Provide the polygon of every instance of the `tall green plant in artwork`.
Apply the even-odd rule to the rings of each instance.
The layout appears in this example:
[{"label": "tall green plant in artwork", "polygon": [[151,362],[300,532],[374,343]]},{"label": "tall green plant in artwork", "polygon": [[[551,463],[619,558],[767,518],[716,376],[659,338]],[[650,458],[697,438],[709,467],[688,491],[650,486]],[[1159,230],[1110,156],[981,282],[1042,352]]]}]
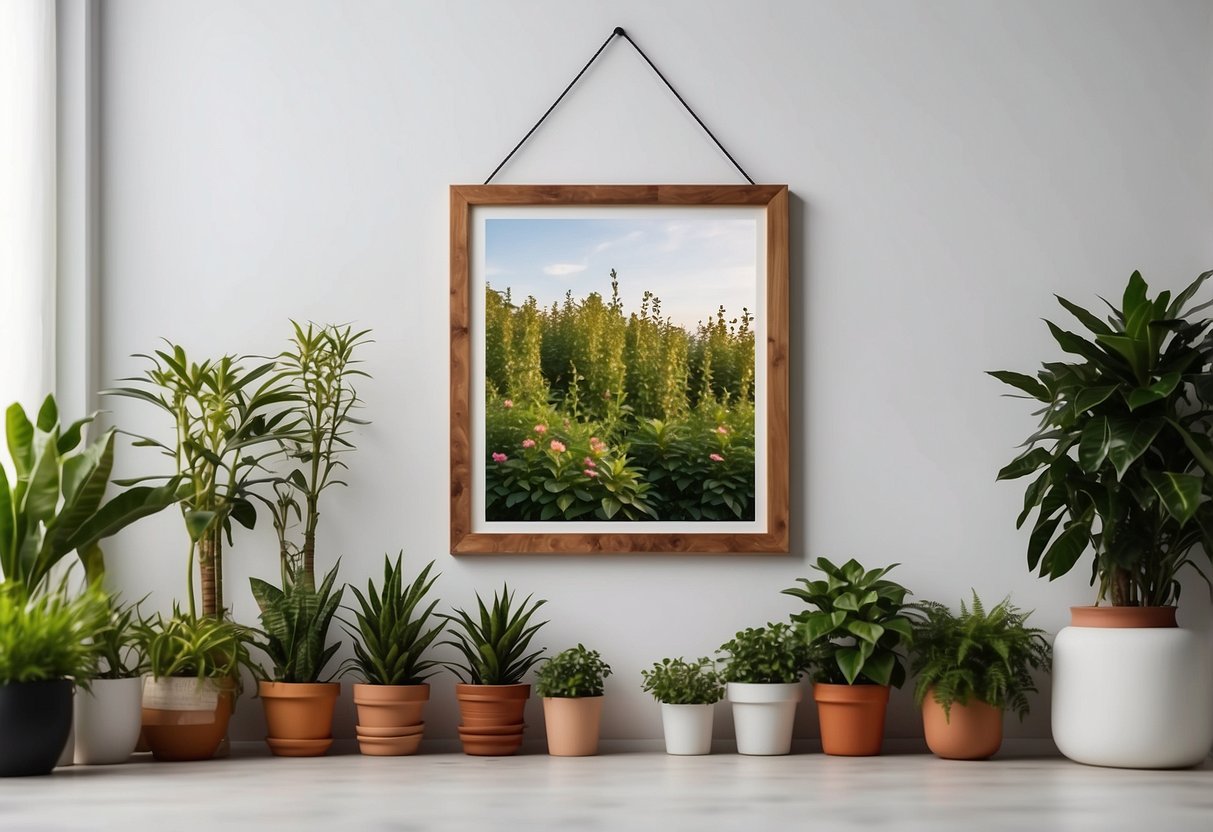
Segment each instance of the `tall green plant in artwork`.
[{"label": "tall green plant in artwork", "polygon": [[263,463],[281,452],[281,443],[295,434],[294,413],[287,405],[297,401],[297,394],[275,361],[263,361],[248,369],[242,360],[230,355],[199,361],[191,360],[183,347],[168,342],[166,348],[141,357],[151,364],[142,375],[121,380],[129,384],[106,392],[149,403],[170,417],[174,437],[168,441],[140,436],[135,444],[154,447],[174,461],[174,473],[167,477],[149,478],[181,481],[180,505],[189,541],[187,582],[190,618],[198,614],[193,577],[195,560],[199,570],[202,616],[221,616],[224,611],[222,554],[225,536],[230,543],[233,521],[251,530],[257,518],[252,499],[255,487],[270,480]]}]

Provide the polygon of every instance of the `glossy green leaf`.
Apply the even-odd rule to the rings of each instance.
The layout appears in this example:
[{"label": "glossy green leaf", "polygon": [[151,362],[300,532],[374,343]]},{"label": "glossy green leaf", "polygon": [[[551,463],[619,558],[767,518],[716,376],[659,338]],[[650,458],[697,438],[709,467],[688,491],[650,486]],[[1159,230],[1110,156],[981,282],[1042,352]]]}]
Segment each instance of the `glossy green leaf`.
[{"label": "glossy green leaf", "polygon": [[1149,472],[1146,477],[1151,486],[1158,495],[1166,509],[1182,526],[1192,519],[1200,504],[1202,478],[1197,475],[1173,472]]}]

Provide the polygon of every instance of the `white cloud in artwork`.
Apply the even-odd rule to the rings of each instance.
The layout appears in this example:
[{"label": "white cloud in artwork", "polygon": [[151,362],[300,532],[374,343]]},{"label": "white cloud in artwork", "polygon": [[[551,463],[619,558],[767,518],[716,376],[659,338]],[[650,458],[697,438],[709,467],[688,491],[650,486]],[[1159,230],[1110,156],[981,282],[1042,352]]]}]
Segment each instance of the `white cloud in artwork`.
[{"label": "white cloud in artwork", "polygon": [[578,273],[583,271],[588,267],[584,264],[556,263],[544,267],[543,271],[546,275],[553,276],[565,276]]}]

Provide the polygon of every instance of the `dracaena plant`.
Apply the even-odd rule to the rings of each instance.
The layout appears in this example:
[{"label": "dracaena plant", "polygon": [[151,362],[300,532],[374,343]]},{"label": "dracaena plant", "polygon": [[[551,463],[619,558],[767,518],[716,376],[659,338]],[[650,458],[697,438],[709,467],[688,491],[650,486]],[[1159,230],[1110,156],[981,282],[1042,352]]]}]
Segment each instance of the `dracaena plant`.
[{"label": "dracaena plant", "polygon": [[723,644],[717,651],[725,656],[722,676],[725,682],[756,684],[784,684],[797,682],[809,667],[812,657],[804,640],[787,623],[777,622],[758,628],[750,628],[737,632],[733,638]]},{"label": "dracaena plant", "polygon": [[801,586],[785,589],[783,593],[799,598],[814,608],[792,615],[803,637],[814,653],[817,681],[833,684],[868,684],[901,686],[907,677],[900,649],[912,639],[912,623],[903,613],[908,589],[883,577],[898,564],[868,571],[853,558],[839,567],[822,556],[813,566],[826,577],[817,580],[799,579]]},{"label": "dracaena plant", "polygon": [[212,360],[192,361],[181,346],[171,344],[151,355],[139,355],[151,364],[142,375],[121,380],[131,384],[105,392],[149,403],[170,416],[174,438],[166,443],[151,437],[138,437],[136,445],[155,447],[174,461],[174,474],[167,479],[181,481],[180,505],[189,539],[188,568],[188,611],[192,617],[198,612],[193,579],[194,561],[198,561],[202,615],[221,617],[224,613],[222,553],[225,534],[230,542],[233,521],[251,530],[256,522],[256,510],[251,499],[256,485],[271,480],[264,468],[265,460],[280,453],[282,441],[295,434],[290,409],[283,407],[296,398],[274,361],[264,361],[247,370],[241,359],[228,355]]},{"label": "dracaena plant", "polygon": [[603,661],[599,653],[579,645],[563,651],[542,664],[536,677],[536,692],[542,698],[573,698],[602,696],[604,692],[604,679],[612,674],[611,666]]},{"label": "dracaena plant", "polygon": [[451,624],[450,634],[454,638],[442,643],[457,648],[464,661],[442,663],[466,684],[500,685],[519,684],[531,668],[539,661],[544,649],[528,652],[532,638],[547,621],[530,624],[533,614],[547,601],[539,600],[532,602],[530,594],[519,604],[515,605],[515,595],[505,585],[500,593],[495,593],[491,605],[487,605],[477,593],[478,614],[475,618],[460,608],[442,616]]},{"label": "dracaena plant", "polygon": [[1211,303],[1189,306],[1212,271],[1200,275],[1177,296],[1166,290],[1151,298],[1141,274],[1133,272],[1118,307],[1104,301],[1111,313],[1103,318],[1061,297],[1058,301],[1088,332],[1083,336],[1046,321],[1054,340],[1073,360],[1045,362],[1035,377],[1005,370],[989,373],[1040,403],[1040,427],[1023,443],[1027,449],[999,472],[998,480],[1031,476],[1017,528],[1036,512],[1027,548],[1028,567],[1051,580],[1066,574],[1087,551],[1093,553],[1091,584],[1098,584],[1097,600],[1119,605],[1161,606],[1176,603],[1180,590],[1177,574],[1188,564],[1208,580],[1200,565],[1213,550],[1213,379],[1213,347],[1206,334],[1212,320],[1197,315]]},{"label": "dracaena plant", "polygon": [[260,618],[265,640],[258,645],[273,663],[272,676],[275,681],[291,683],[313,683],[321,681],[324,669],[340,647],[340,643],[327,644],[328,631],[342,599],[345,585],[333,592],[339,565],[329,572],[316,588],[291,575],[281,590],[258,578],[250,579],[252,593],[260,609]]},{"label": "dracaena plant", "polygon": [[40,589],[53,567],[72,552],[76,552],[85,569],[87,581],[96,581],[104,570],[100,542],[141,518],[157,512],[176,501],[177,480],[171,478],[159,487],[137,486],[104,500],[114,461],[115,429],[105,430],[94,442],[85,441],[85,428],[93,419],[82,419],[62,428],[54,397],[48,395],[32,423],[19,403],[11,405],[6,412],[7,447],[15,478],[10,482],[6,466],[0,463],[0,571],[5,582],[21,584],[31,592]]},{"label": "dracaena plant", "polygon": [[947,606],[931,600],[911,605],[910,612],[914,619],[912,669],[916,676],[915,699],[920,706],[929,693],[942,706],[948,719],[953,704],[967,705],[972,701],[982,702],[1002,710],[1012,710],[1022,720],[1030,710],[1027,695],[1037,691],[1032,671],[1047,671],[1051,664],[1051,649],[1043,630],[1026,626],[1027,615],[1005,599],[988,611],[974,591],[970,607],[961,601],[959,614],[953,614]]},{"label": "dracaena plant", "polygon": [[641,671],[643,683],[642,688],[660,702],[667,704],[711,705],[724,698],[724,686],[713,661],[705,656],[691,663],[680,657],[675,659],[666,658],[654,664],[650,669]]},{"label": "dracaena plant", "polygon": [[351,584],[349,588],[358,601],[358,608],[350,610],[355,613],[356,627],[346,630],[354,642],[354,657],[348,661],[346,666],[357,670],[368,684],[385,685],[415,685],[423,683],[439,665],[437,661],[424,658],[425,652],[443,629],[443,622],[429,628],[428,623],[438,602],[434,600],[426,606],[422,606],[437,577],[430,577],[434,562],[427,564],[412,582],[406,584],[403,575],[402,552],[394,562],[385,556],[383,581],[379,588],[369,580],[365,594]]}]

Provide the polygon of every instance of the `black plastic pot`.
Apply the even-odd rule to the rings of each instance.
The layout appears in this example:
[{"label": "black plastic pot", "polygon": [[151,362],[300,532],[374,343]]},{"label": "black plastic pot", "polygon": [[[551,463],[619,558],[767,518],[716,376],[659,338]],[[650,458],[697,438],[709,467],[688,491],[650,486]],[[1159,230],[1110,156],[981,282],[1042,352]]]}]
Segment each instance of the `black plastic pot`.
[{"label": "black plastic pot", "polygon": [[0,684],[0,776],[24,776],[49,774],[55,766],[66,744],[72,724],[73,704],[73,684],[69,679],[35,682]]}]

